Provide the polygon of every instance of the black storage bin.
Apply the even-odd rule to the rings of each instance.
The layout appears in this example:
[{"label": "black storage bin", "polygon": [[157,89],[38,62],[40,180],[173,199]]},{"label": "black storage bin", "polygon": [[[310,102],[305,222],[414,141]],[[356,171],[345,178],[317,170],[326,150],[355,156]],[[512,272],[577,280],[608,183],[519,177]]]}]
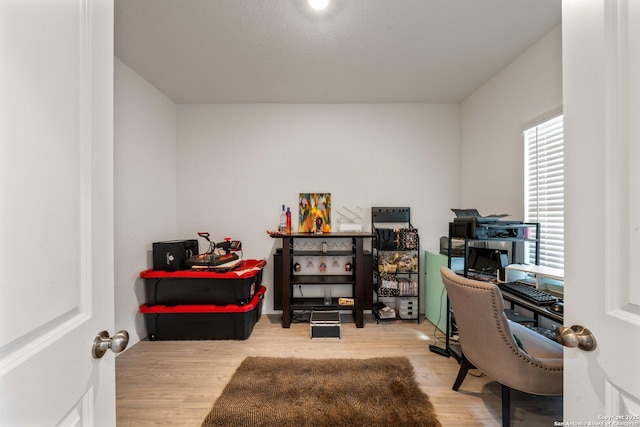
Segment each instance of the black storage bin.
[{"label": "black storage bin", "polygon": [[160,271],[176,271],[185,269],[185,260],[191,256],[199,254],[199,248],[197,239],[179,240],[153,243],[153,269]]},{"label": "black storage bin", "polygon": [[238,266],[231,271],[225,272],[185,270],[174,272],[166,272],[150,270],[144,271],[140,275],[145,281],[145,301],[148,306],[161,305],[205,304],[224,305],[232,304],[243,305],[250,302],[261,285],[262,275],[262,269],[267,263],[263,260],[243,260]]},{"label": "black storage bin", "polygon": [[186,305],[170,306],[158,305],[154,306],[142,305],[139,310],[144,314],[149,340],[153,341],[158,340],[222,340],[229,339],[244,340],[248,338],[252,332],[254,326],[261,316],[262,303],[266,289],[263,285],[248,304],[242,306],[236,305],[219,306],[213,305]]}]

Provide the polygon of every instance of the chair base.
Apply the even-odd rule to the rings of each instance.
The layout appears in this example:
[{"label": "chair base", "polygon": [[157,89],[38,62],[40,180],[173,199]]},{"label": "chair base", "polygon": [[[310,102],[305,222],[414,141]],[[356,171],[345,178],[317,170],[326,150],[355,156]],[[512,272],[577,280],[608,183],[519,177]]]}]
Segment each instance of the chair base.
[{"label": "chair base", "polygon": [[454,383],[453,388],[454,392],[458,390],[464,380],[469,369],[476,368],[473,364],[467,360],[463,353],[460,362],[460,369],[457,377]]},{"label": "chair base", "polygon": [[510,387],[505,385],[501,384],[502,394],[502,427],[510,427]]},{"label": "chair base", "polygon": [[[510,392],[511,388],[501,383],[502,405],[502,427],[510,427]],[[460,363],[460,370],[452,388],[456,392],[463,382],[469,370],[475,368],[473,364],[467,360],[463,353]]]}]

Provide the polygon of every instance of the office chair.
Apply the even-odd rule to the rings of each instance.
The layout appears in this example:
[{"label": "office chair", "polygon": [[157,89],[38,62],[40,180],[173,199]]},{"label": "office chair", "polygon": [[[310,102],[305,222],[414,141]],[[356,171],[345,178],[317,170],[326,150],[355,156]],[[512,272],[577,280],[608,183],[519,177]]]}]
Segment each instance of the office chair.
[{"label": "office chair", "polygon": [[462,352],[459,372],[452,389],[457,391],[463,382],[468,370],[474,367],[502,385],[502,411],[503,427],[510,427],[510,390],[514,389],[527,393],[539,395],[563,395],[563,346],[523,326],[509,320],[504,313],[504,304],[501,292],[495,284],[468,279],[458,275],[446,267],[441,267],[441,273],[455,317],[458,330],[460,347]]}]

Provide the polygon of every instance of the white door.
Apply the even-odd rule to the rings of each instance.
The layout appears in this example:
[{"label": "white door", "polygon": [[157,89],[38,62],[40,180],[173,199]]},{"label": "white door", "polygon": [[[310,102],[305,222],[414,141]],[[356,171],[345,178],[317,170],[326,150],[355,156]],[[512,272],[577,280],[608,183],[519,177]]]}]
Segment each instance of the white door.
[{"label": "white door", "polygon": [[91,351],[94,338],[103,329],[113,335],[113,136],[113,5],[111,0],[0,0],[0,349],[0,426],[115,425],[115,395],[114,354],[110,351],[101,359],[93,359]]},{"label": "white door", "polygon": [[565,325],[582,325],[590,329],[596,337],[598,345],[594,352],[565,349],[564,421],[603,423],[590,425],[625,425],[640,426],[640,368],[638,362],[640,351],[640,2],[636,0],[563,0],[563,66],[566,178],[566,200]]}]

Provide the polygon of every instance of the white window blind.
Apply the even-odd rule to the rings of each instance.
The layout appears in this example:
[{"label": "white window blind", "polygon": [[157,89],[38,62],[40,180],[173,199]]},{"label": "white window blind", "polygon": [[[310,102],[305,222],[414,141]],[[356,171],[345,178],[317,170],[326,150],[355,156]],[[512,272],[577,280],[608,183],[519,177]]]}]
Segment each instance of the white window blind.
[{"label": "white window blind", "polygon": [[[563,116],[561,115],[524,131],[525,157],[525,221],[540,223],[540,265],[563,269],[564,265],[564,153]],[[535,260],[535,246],[529,243],[527,252],[528,262],[533,264]]]}]

